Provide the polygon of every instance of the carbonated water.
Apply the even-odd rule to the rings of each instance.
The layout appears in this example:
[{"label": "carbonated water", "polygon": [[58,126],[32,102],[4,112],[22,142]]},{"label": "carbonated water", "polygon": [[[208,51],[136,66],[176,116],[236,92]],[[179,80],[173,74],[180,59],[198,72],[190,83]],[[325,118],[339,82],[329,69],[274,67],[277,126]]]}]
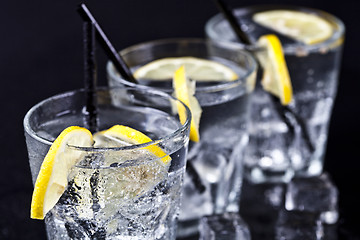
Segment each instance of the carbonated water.
[{"label": "carbonated water", "polygon": [[[226,82],[210,81],[197,81],[195,96],[201,105],[202,111],[199,128],[200,136],[200,140],[198,143],[190,142],[187,167],[185,175],[180,214],[179,219],[179,236],[190,235],[197,231],[199,219],[203,216],[228,211],[238,211],[242,180],[242,161],[244,150],[248,140],[247,127],[249,117],[248,112],[249,93],[255,76],[250,76],[242,81],[236,81],[231,85],[222,88],[218,86]],[[172,80],[155,81],[143,79],[139,79],[140,84],[162,89],[172,92]],[[209,59],[221,63],[229,67],[240,76],[244,76],[245,70],[233,62],[222,58],[217,57]],[[136,66],[134,70],[141,66]]]},{"label": "carbonated water", "polygon": [[[252,20],[253,14],[262,11],[284,9],[278,6],[259,6],[237,9],[233,12],[241,23],[241,27],[255,44],[259,37],[265,34],[276,34],[282,43],[293,89],[293,99],[289,106],[283,106],[279,104],[279,100],[263,90],[259,83],[252,97],[251,106],[251,118],[249,131],[250,137],[245,159],[245,175],[254,182],[277,181],[289,181],[293,175],[306,176],[312,176],[319,175],[322,171],[330,118],[337,90],[339,68],[343,39],[343,27],[341,22],[333,16],[316,10],[291,8],[283,8],[287,10],[304,11],[313,12],[327,20],[333,28],[333,35],[323,42],[311,45],[306,45],[274,32],[259,25]],[[236,38],[227,21],[220,14],[208,21],[206,28],[207,35],[214,40],[236,42]],[[264,51],[259,48],[254,47],[247,49],[257,55]]]},{"label": "carbonated water", "polygon": [[[168,152],[172,160],[168,165],[149,151],[141,149],[95,151],[97,150],[82,151],[82,158],[72,169],[68,177],[68,187],[58,202],[45,218],[47,230],[48,239],[130,239],[134,240],[163,239],[175,239],[176,231],[176,225],[180,202],[180,196],[183,179],[187,145],[171,146],[172,152]],[[145,107],[123,107],[122,114],[114,114],[114,107],[119,113],[119,107],[112,106],[106,107],[99,107],[100,130],[107,129],[115,122],[130,126],[146,134],[154,140],[167,136],[180,126],[178,120],[162,111]],[[83,113],[68,111],[40,125],[35,130],[38,136],[51,140],[55,139],[62,130],[71,125],[84,126]],[[31,167],[34,181],[36,180],[37,173],[48,149],[47,145],[35,145],[36,141],[31,141],[29,136],[26,132]],[[118,147],[123,144],[105,142],[107,146]],[[167,153],[167,146],[163,145],[163,150]],[[81,151],[73,147],[72,151]]]}]

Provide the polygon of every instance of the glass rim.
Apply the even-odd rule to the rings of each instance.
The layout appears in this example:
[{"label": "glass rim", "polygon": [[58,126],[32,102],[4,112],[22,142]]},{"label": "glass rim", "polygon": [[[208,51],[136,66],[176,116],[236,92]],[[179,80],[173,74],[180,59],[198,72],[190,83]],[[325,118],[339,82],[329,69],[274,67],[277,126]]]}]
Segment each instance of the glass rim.
[{"label": "glass rim", "polygon": [[[302,44],[294,40],[294,43],[286,44],[285,43],[283,47],[285,52],[296,52],[298,48],[309,51],[309,52],[324,48],[338,44],[336,43],[343,38],[345,33],[345,26],[343,22],[339,18],[332,14],[320,9],[313,8],[294,5],[278,4],[260,4],[256,5],[252,5],[243,7],[234,8],[234,12],[251,12],[257,12],[269,10],[281,9],[303,11],[308,13],[312,13],[323,18],[329,22],[335,29],[332,34],[330,38],[324,40],[318,43],[312,44]],[[251,51],[261,50],[263,49],[253,44],[249,46],[239,42],[234,42],[230,40],[220,39],[217,32],[215,32],[213,26],[221,21],[225,20],[224,16],[220,12],[210,18],[205,24],[205,32],[208,37],[214,40],[219,41],[230,42],[235,46],[237,45],[238,48],[245,49]]]},{"label": "glass rim", "polygon": [[[158,39],[135,44],[121,50],[119,53],[122,56],[136,49],[147,48],[152,46],[159,45],[175,43],[183,43],[203,44],[205,45],[209,43],[219,47],[225,48],[230,51],[237,51],[237,54],[241,54],[247,59],[247,63],[249,66],[239,78],[233,81],[220,82],[211,86],[196,86],[196,92],[202,93],[222,91],[236,86],[240,84],[254,73],[257,69],[257,63],[254,57],[250,53],[239,48],[238,46],[228,42],[218,42],[207,39],[201,38],[164,38],[162,39]],[[109,59],[106,66],[107,74],[109,74],[111,78],[115,79],[128,86],[136,87],[141,86],[145,88],[150,88],[155,89],[169,93],[172,92],[172,88],[151,87],[142,85],[137,83],[132,83],[122,78],[120,74],[117,73],[114,66]]]},{"label": "glass rim", "polygon": [[[115,90],[117,89],[134,90],[140,92],[151,92],[151,94],[170,99],[177,101],[182,104],[185,108],[186,114],[186,121],[182,124],[179,119],[179,123],[182,125],[174,131],[167,135],[156,140],[153,140],[149,142],[140,144],[133,144],[128,146],[116,147],[85,147],[79,146],[69,145],[67,146],[80,151],[91,152],[120,151],[132,150],[137,149],[142,149],[149,146],[158,144],[169,140],[177,137],[181,133],[186,131],[187,128],[190,128],[191,118],[192,117],[190,109],[183,102],[176,98],[164,92],[155,89],[149,88],[120,87],[110,87],[100,86],[95,89],[95,91]],[[25,132],[38,141],[44,144],[51,146],[54,142],[38,135],[30,126],[29,121],[33,113],[41,106],[47,102],[71,96],[77,93],[81,93],[85,92],[85,88],[81,88],[68,91],[54,95],[39,102],[29,109],[25,115],[23,122]],[[163,157],[167,156],[168,154],[164,156]]]}]

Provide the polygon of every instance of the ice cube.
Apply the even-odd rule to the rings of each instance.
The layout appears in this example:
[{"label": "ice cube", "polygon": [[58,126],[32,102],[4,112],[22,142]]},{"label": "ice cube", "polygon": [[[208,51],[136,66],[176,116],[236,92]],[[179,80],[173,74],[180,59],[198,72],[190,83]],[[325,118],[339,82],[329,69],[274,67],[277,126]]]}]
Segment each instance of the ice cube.
[{"label": "ice cube", "polygon": [[303,239],[310,240],[318,240],[323,239],[324,235],[324,229],[322,223],[318,214],[309,212],[297,211],[289,211],[283,210],[279,212],[278,219],[275,228],[275,239],[280,240],[305,240]]},{"label": "ice cube", "polygon": [[224,214],[220,214],[202,217],[200,223],[199,229],[200,233],[200,240],[227,240],[231,239],[238,240],[249,240],[251,239],[249,230],[247,225],[238,213],[224,213]]},{"label": "ice cube", "polygon": [[255,184],[245,180],[243,183],[240,206],[240,213],[243,218],[249,225],[251,233],[253,239],[274,239],[274,227],[278,217],[279,210],[283,208],[284,203],[285,187],[285,183],[267,183]]},{"label": "ice cube", "polygon": [[337,222],[338,218],[338,191],[336,187],[332,181],[327,173],[323,173],[323,174],[317,177],[296,177],[288,184],[286,194],[285,202],[285,206],[286,210],[291,211],[295,210],[300,211],[304,211],[308,212],[319,213],[322,221],[327,224],[333,224]]}]

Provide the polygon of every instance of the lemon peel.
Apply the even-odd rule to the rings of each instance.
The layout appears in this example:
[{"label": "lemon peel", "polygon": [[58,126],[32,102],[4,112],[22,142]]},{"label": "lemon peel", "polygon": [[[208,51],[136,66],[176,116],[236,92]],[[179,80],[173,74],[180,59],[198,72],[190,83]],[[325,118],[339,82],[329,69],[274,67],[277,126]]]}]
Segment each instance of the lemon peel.
[{"label": "lemon peel", "polygon": [[277,36],[273,34],[268,34],[260,37],[258,41],[258,45],[263,47],[266,49],[264,53],[262,52],[258,53],[258,58],[264,70],[262,79],[261,83],[264,89],[269,92],[278,97],[283,105],[287,105],[291,102],[293,94],[291,81],[289,73],[282,48],[281,43]]},{"label": "lemon peel", "polygon": [[[137,130],[127,126],[121,125],[114,125],[114,126],[106,130],[99,132],[94,135],[95,143],[96,141],[100,135],[102,135],[106,137],[114,138],[127,143],[134,144],[141,144],[145,143],[152,142],[152,139],[143,133]],[[171,157],[162,150],[158,145],[154,144],[155,145],[150,145],[143,148],[144,149],[152,153],[157,157],[161,159],[161,160],[164,164],[168,164],[171,160]]]},{"label": "lemon peel", "polygon": [[[200,105],[194,95],[195,93],[195,82],[190,82],[190,79],[186,75],[184,66],[181,66],[175,73],[173,79],[173,83],[174,93],[175,97],[184,103],[191,111],[192,117],[190,128],[190,140],[197,142],[200,140],[199,127],[202,110]],[[180,104],[182,103],[177,103],[179,117],[182,124],[186,121],[186,113],[185,108]]]},{"label": "lemon peel", "polygon": [[62,131],[53,143],[45,157],[36,180],[32,197],[30,217],[34,219],[43,219],[48,211],[51,210],[58,201],[68,185],[67,175],[71,168],[80,158],[80,153],[72,150],[66,146],[69,145],[88,147],[92,145],[93,141],[91,132],[87,129],[75,126],[71,126]]}]

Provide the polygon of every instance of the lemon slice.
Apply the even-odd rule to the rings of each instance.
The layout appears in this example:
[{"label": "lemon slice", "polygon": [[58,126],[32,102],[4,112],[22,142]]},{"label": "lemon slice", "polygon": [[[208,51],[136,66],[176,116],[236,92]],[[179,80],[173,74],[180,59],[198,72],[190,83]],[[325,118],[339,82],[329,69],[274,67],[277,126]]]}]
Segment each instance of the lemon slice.
[{"label": "lemon slice", "polygon": [[256,23],[269,28],[277,32],[301,42],[308,44],[313,44],[321,42],[331,37],[333,31],[333,27],[329,22],[322,18],[316,15],[308,13],[296,11],[286,10],[272,10],[254,14],[253,19]]},{"label": "lemon slice", "polygon": [[267,91],[278,97],[283,105],[286,105],[290,103],[292,99],[292,87],[288,69],[285,60],[281,44],[277,36],[272,34],[268,34],[260,37],[258,41],[258,45],[263,47],[267,50],[263,53],[261,51],[258,55],[258,58],[264,70],[263,74],[262,83],[263,88]]},{"label": "lemon slice", "polygon": [[[173,83],[174,93],[175,97],[181,101],[187,106],[188,106],[192,114],[192,118],[190,128],[190,140],[197,142],[200,140],[199,131],[199,127],[200,119],[202,111],[201,107],[194,95],[195,93],[195,82],[191,82],[187,77],[185,73],[185,67],[181,66],[175,73],[173,79]],[[182,124],[186,121],[186,114],[185,109],[179,102],[177,105],[179,117]]]},{"label": "lemon slice", "polygon": [[[120,125],[116,125],[108,129],[100,132],[99,132],[94,135],[95,147],[114,147],[130,145],[135,144],[141,144],[151,142],[152,140],[151,138],[139,131],[134,129],[127,126]],[[157,157],[161,159],[162,163],[167,164],[171,161],[171,157],[162,150],[159,146],[155,145],[151,145],[143,148],[153,154]]]},{"label": "lemon slice", "polygon": [[[108,180],[101,182],[106,190],[103,197],[104,201],[116,201],[118,206],[119,201],[131,200],[153,190],[153,188],[166,178],[171,161],[171,157],[164,152],[163,149],[156,145],[152,145],[139,149],[115,151],[108,150],[104,156],[105,163],[111,167],[115,163],[115,168],[106,169],[107,172],[99,173],[106,175],[101,177]],[[149,137],[139,131],[129,127],[121,125],[116,125],[106,130],[99,132],[94,135],[95,147],[118,147],[145,143],[153,141]],[[136,159],[136,164],[130,162]],[[109,177],[114,173],[115,177]]]},{"label": "lemon slice", "polygon": [[38,219],[44,219],[46,213],[52,209],[58,201],[65,190],[67,186],[68,182],[67,178],[71,168],[72,168],[81,157],[81,153],[66,146],[70,145],[87,147],[92,145],[93,141],[91,132],[84,128],[75,126],[71,126],[62,131],[60,135],[56,139],[51,146],[41,166],[40,171],[36,180],[32,197],[31,208],[31,218]]},{"label": "lemon slice", "polygon": [[205,81],[232,81],[238,78],[237,74],[230,68],[218,62],[210,60],[203,59],[192,57],[178,57],[174,58],[165,58],[153,61],[141,67],[134,72],[134,77],[137,79],[162,80],[172,79],[175,71],[181,66],[185,66],[187,75],[190,78],[194,80]]}]

